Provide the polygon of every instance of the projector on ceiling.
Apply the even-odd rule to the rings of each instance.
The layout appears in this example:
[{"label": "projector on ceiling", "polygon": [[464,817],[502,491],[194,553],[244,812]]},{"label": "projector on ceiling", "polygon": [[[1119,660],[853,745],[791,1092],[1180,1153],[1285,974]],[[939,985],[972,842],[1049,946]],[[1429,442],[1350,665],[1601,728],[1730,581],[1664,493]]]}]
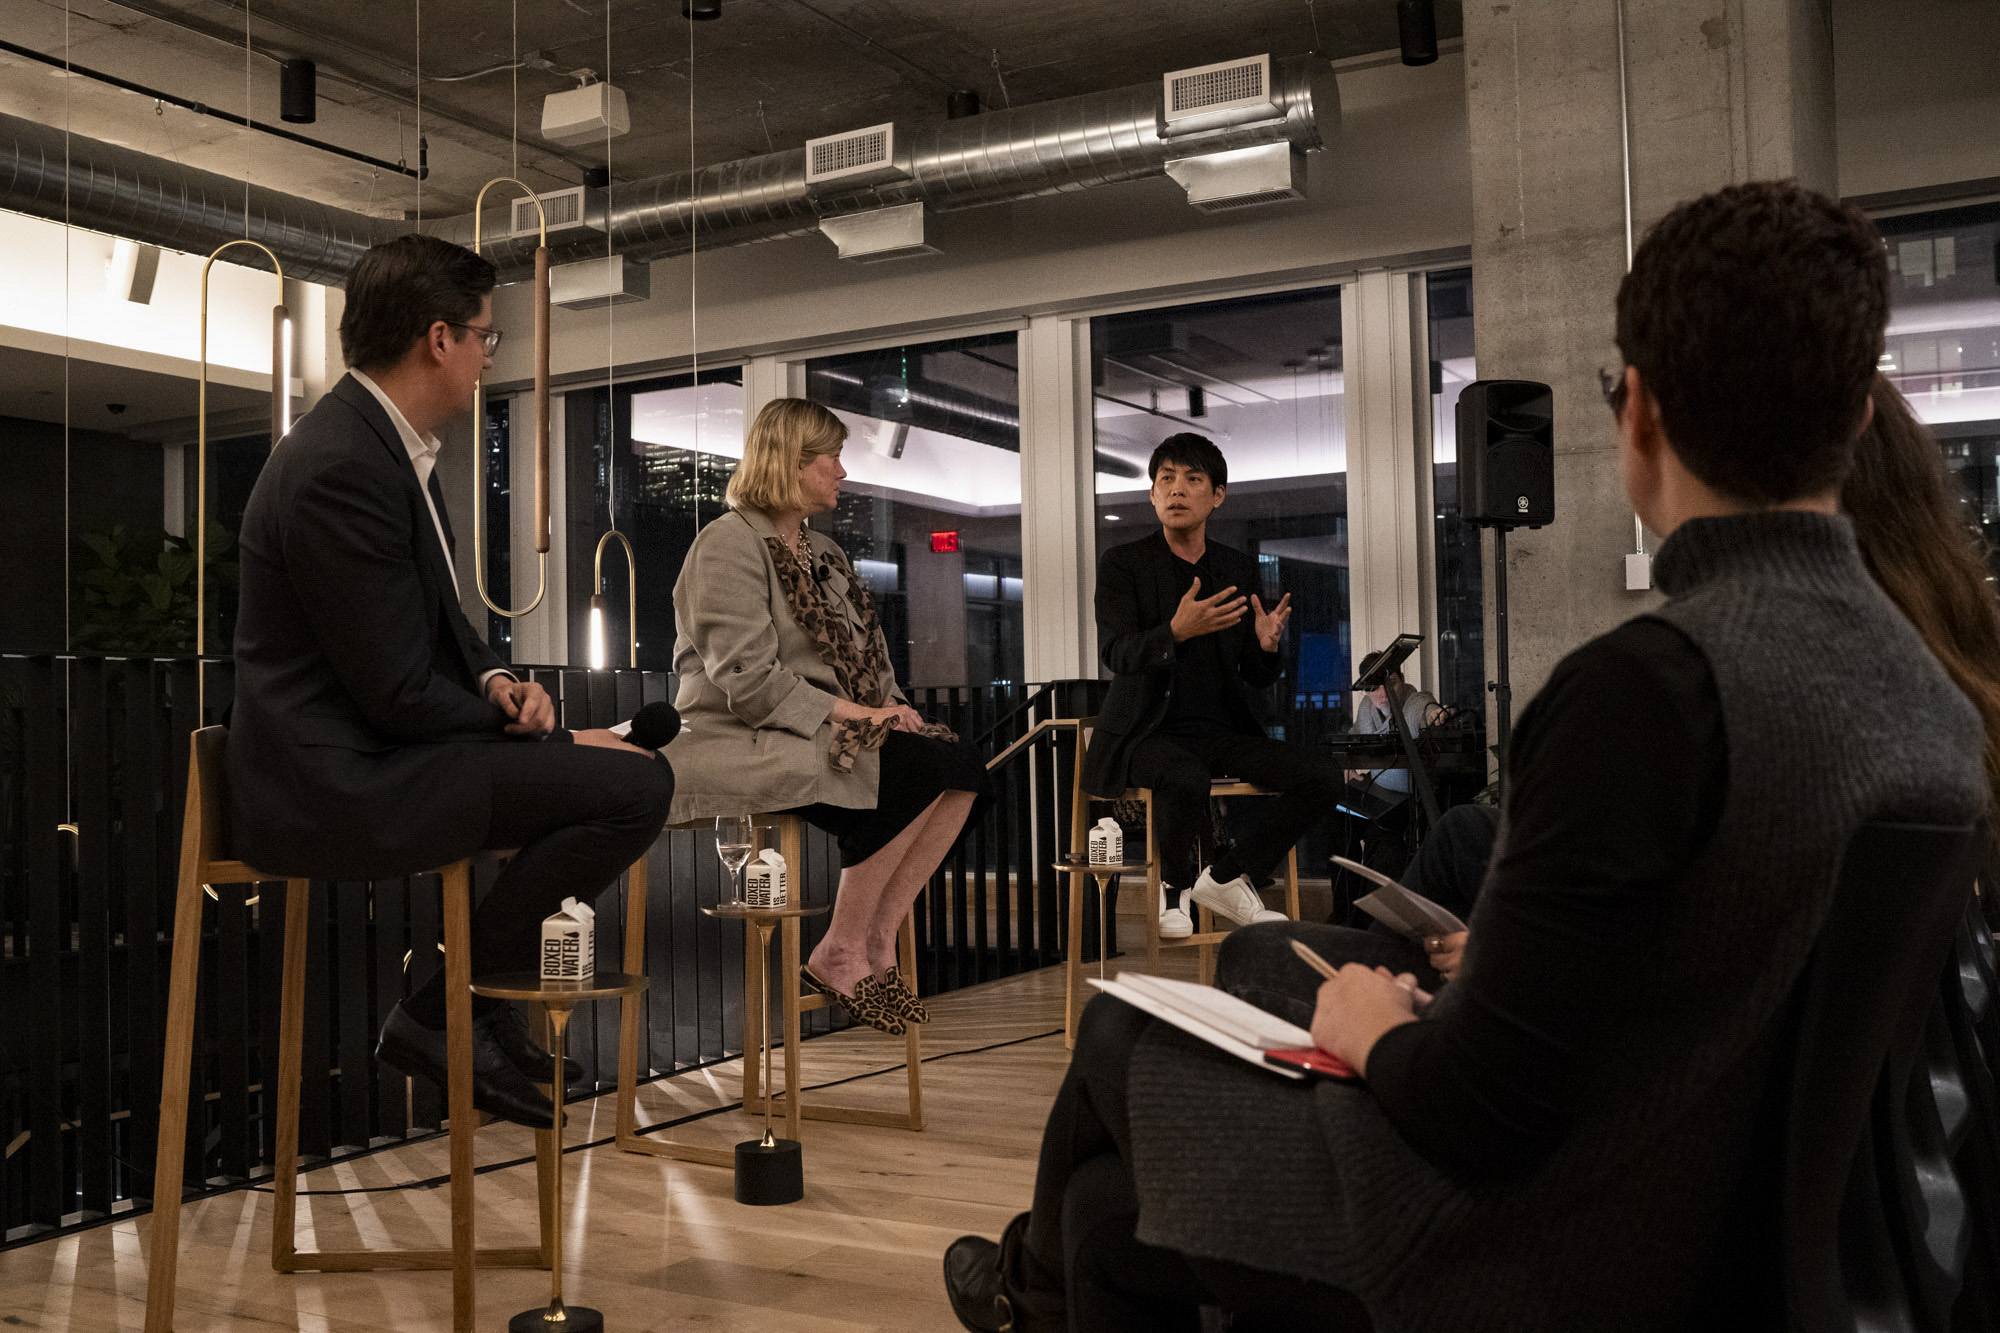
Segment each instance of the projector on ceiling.
[{"label": "projector on ceiling", "polygon": [[541,132],[543,139],[565,146],[582,146],[629,133],[630,123],[626,94],[612,85],[600,82],[548,95],[544,104]]}]

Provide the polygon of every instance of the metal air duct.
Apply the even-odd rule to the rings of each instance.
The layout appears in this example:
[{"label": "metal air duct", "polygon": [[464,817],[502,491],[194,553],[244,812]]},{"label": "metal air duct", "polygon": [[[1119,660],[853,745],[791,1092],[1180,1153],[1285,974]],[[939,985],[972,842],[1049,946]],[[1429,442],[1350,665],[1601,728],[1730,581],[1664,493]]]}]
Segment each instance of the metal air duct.
[{"label": "metal air duct", "polygon": [[[808,184],[804,147],[618,185],[606,220],[599,192],[591,224],[550,247],[557,262],[600,257],[610,250],[639,262],[687,253],[697,231],[702,248],[733,246],[814,232],[822,220],[914,203],[940,213],[1162,175],[1169,161],[1281,142],[1300,152],[1321,148],[1338,127],[1338,95],[1332,68],[1322,59],[1305,56],[1272,61],[1268,99],[1278,115],[1166,137],[1162,85],[1157,82],[929,124],[899,126],[896,153],[901,179]],[[0,208],[189,253],[208,253],[225,240],[250,239],[266,246],[298,278],[337,286],[366,247],[409,230],[408,224],[324,205],[80,136],[12,116],[0,115]],[[534,240],[518,238],[491,243],[484,251],[510,279],[531,272]],[[442,220],[428,230],[470,244],[474,221],[468,216]]]}]

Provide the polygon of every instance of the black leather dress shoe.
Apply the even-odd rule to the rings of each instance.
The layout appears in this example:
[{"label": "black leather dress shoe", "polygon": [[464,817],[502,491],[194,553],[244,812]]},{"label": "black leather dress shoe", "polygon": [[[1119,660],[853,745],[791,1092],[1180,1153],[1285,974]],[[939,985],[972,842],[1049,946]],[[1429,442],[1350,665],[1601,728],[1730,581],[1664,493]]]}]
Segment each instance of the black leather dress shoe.
[{"label": "black leather dress shoe", "polygon": [[1061,1291],[1041,1293],[1026,1286],[1025,1228],[1030,1214],[1021,1213],[1012,1220],[998,1243],[978,1236],[964,1236],[948,1247],[944,1257],[944,1280],[950,1302],[963,1327],[976,1333],[1067,1333],[1068,1319]]},{"label": "black leather dress shoe", "polygon": [[[474,1107],[514,1123],[536,1129],[553,1128],[553,1111],[550,1101],[515,1066],[490,1034],[475,1027],[473,1049]],[[430,1029],[415,1021],[398,1004],[384,1024],[376,1050],[377,1060],[407,1075],[428,1079],[442,1091],[448,1090],[447,1033],[441,1029]]]},{"label": "black leather dress shoe", "polygon": [[[503,1005],[483,1018],[475,1020],[477,1027],[496,1043],[518,1072],[535,1084],[545,1084],[550,1079],[553,1056],[530,1037],[526,1017],[514,1005]],[[564,1057],[564,1086],[581,1080],[585,1071],[578,1061]]]}]

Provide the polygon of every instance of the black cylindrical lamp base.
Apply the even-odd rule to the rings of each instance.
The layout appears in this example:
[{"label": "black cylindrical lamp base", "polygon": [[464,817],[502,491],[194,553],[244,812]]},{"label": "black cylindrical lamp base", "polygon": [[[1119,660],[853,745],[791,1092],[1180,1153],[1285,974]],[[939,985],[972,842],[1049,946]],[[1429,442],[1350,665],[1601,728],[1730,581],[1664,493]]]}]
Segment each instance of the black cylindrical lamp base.
[{"label": "black cylindrical lamp base", "polygon": [[602,1333],[604,1325],[601,1313],[590,1307],[564,1306],[563,1311],[565,1318],[559,1322],[549,1322],[546,1309],[538,1308],[522,1312],[510,1318],[508,1329],[509,1333]]},{"label": "black cylindrical lamp base", "polygon": [[800,1201],[804,1194],[802,1148],[798,1140],[774,1139],[768,1146],[761,1140],[740,1141],[735,1148],[735,1200],[742,1204],[760,1206],[782,1205]]}]

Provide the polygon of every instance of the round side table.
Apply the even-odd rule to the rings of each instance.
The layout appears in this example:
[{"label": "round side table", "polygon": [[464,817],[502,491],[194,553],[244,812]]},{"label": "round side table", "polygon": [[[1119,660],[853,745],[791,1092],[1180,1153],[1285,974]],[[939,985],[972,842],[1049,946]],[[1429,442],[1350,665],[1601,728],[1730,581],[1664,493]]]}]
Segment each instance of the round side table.
[{"label": "round side table", "polygon": [[[1098,891],[1099,961],[1099,977],[1104,979],[1111,949],[1106,916],[1106,892],[1109,881],[1123,874],[1146,874],[1150,868],[1147,863],[1091,863],[1088,859],[1064,858],[1054,864],[1055,871],[1072,875],[1073,894],[1082,874],[1087,874],[1095,880]],[[1071,953],[1080,959],[1082,949],[1072,941]],[[1080,908],[1077,919],[1080,925]]]},{"label": "round side table", "polygon": [[[735,1148],[735,1198],[738,1203],[763,1206],[795,1203],[804,1197],[802,1146],[798,1140],[776,1138],[773,1132],[773,1110],[777,1095],[772,1081],[772,1047],[769,1035],[769,998],[780,986],[796,984],[791,978],[779,977],[765,987],[759,1013],[764,1070],[764,1132],[761,1139],[739,1142]],[[700,909],[714,918],[742,920],[758,930],[760,955],[769,967],[771,932],[783,921],[827,913],[831,906],[795,904],[774,908],[759,908],[737,900]],[[795,1103],[798,1090],[787,1085],[787,1104]]]},{"label": "round side table", "polygon": [[543,1006],[549,1020],[555,1145],[551,1210],[556,1222],[551,1230],[550,1299],[546,1307],[521,1312],[509,1319],[509,1333],[601,1333],[604,1319],[595,1308],[565,1306],[562,1296],[563,1260],[562,1244],[563,1118],[562,1093],[566,1085],[563,1073],[565,1034],[572,1007],[582,1002],[634,996],[648,987],[648,978],[620,973],[599,973],[590,980],[578,982],[545,980],[535,971],[494,975],[474,981],[472,988],[476,994],[502,1000],[534,1002]]}]

